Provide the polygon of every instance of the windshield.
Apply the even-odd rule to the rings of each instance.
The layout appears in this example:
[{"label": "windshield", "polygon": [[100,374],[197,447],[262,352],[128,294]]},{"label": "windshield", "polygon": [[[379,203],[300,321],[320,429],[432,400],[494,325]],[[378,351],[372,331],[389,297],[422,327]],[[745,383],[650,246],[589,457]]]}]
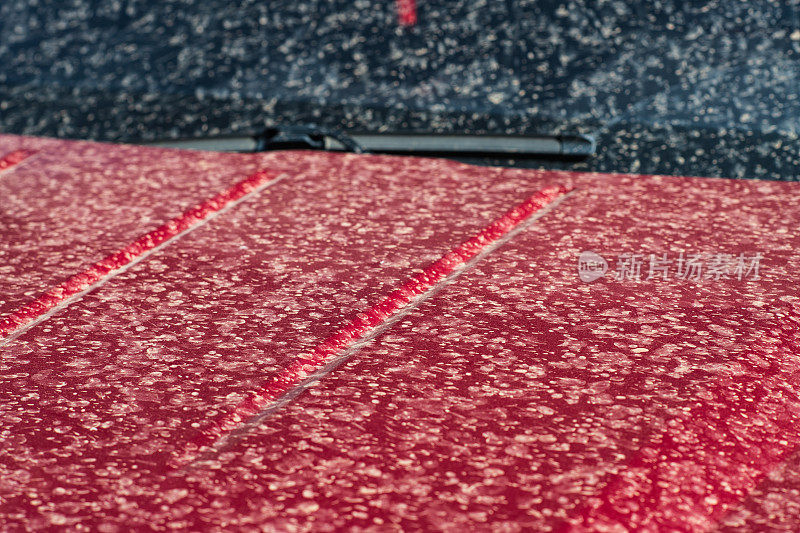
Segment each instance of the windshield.
[{"label": "windshield", "polygon": [[569,168],[630,172],[690,174],[788,179],[796,176],[800,114],[800,24],[797,1],[707,2],[482,1],[446,2],[442,0],[257,2],[146,0],[39,2],[12,0],[0,4],[0,132],[128,142],[243,134],[274,124],[309,124],[357,132],[384,133],[408,132],[525,135],[592,134],[598,139],[598,156]]}]

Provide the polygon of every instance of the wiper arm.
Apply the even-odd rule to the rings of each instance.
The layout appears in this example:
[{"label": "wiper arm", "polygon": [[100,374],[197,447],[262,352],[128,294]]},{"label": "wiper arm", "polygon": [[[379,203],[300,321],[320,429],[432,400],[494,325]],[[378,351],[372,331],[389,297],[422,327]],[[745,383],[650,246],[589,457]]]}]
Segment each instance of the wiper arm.
[{"label": "wiper arm", "polygon": [[367,151],[356,139],[341,132],[314,126],[286,126],[268,128],[261,133],[252,137],[256,144],[252,151],[259,152],[276,150],[297,149],[305,149],[328,150],[347,151],[355,153],[363,153]]},{"label": "wiper arm", "polygon": [[217,151],[252,152],[292,149],[306,149],[336,151],[347,151],[357,153],[423,154],[438,155],[472,156],[540,157],[587,158],[595,154],[596,143],[593,137],[588,135],[524,136],[439,134],[395,133],[347,133],[311,126],[271,127],[252,137],[224,137],[163,141],[147,144],[168,147]]}]

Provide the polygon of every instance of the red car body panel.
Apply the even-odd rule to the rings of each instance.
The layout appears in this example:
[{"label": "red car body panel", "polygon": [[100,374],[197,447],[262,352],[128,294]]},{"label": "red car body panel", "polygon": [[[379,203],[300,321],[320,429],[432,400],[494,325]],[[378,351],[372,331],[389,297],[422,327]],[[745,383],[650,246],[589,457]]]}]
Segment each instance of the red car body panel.
[{"label": "red car body panel", "polygon": [[[437,159],[301,152],[235,155],[0,136],[0,221],[0,318],[5,325],[0,343],[0,520],[5,528],[144,529],[157,528],[366,529],[700,529],[798,526],[795,457],[800,438],[798,389],[800,184],[654,176],[606,175],[475,167]],[[619,261],[590,284],[578,276],[578,256],[586,250]],[[649,275],[648,261],[703,255],[706,274],[678,277],[674,263]],[[730,259],[762,257],[759,271],[708,270],[721,253]],[[623,267],[630,256],[640,275]]]}]

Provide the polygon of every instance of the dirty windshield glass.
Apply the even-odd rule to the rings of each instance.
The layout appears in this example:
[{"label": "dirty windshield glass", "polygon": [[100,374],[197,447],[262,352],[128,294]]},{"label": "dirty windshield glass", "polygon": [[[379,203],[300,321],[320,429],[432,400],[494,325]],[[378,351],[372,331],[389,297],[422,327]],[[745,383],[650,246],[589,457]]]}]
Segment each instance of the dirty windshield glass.
[{"label": "dirty windshield glass", "polygon": [[250,2],[153,0],[49,1],[7,0],[0,5],[0,128],[2,132],[127,142],[248,134],[266,125],[307,124],[358,132],[408,132],[510,135],[592,134],[598,141],[597,157],[567,165],[571,168],[646,173],[670,173],[736,177],[790,178],[796,176],[800,109],[798,1],[548,1],[339,0]]}]

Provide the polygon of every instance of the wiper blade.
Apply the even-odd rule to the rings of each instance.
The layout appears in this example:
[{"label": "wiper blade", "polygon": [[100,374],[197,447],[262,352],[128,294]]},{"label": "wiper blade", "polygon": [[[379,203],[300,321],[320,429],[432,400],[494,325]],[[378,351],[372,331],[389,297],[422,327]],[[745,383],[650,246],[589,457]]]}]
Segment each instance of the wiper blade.
[{"label": "wiper blade", "polygon": [[352,138],[371,152],[407,154],[448,154],[464,156],[469,155],[524,156],[554,156],[587,157],[593,156],[597,148],[593,137],[585,135],[532,136],[474,135],[398,134],[353,134]]},{"label": "wiper blade", "polygon": [[420,154],[466,156],[546,157],[585,158],[593,156],[596,151],[596,142],[591,135],[564,135],[542,136],[442,134],[396,133],[347,133],[311,126],[271,127],[254,136],[222,137],[162,141],[146,144],[167,147],[215,151],[254,152],[293,149],[304,149],[353,152],[360,153]]}]

